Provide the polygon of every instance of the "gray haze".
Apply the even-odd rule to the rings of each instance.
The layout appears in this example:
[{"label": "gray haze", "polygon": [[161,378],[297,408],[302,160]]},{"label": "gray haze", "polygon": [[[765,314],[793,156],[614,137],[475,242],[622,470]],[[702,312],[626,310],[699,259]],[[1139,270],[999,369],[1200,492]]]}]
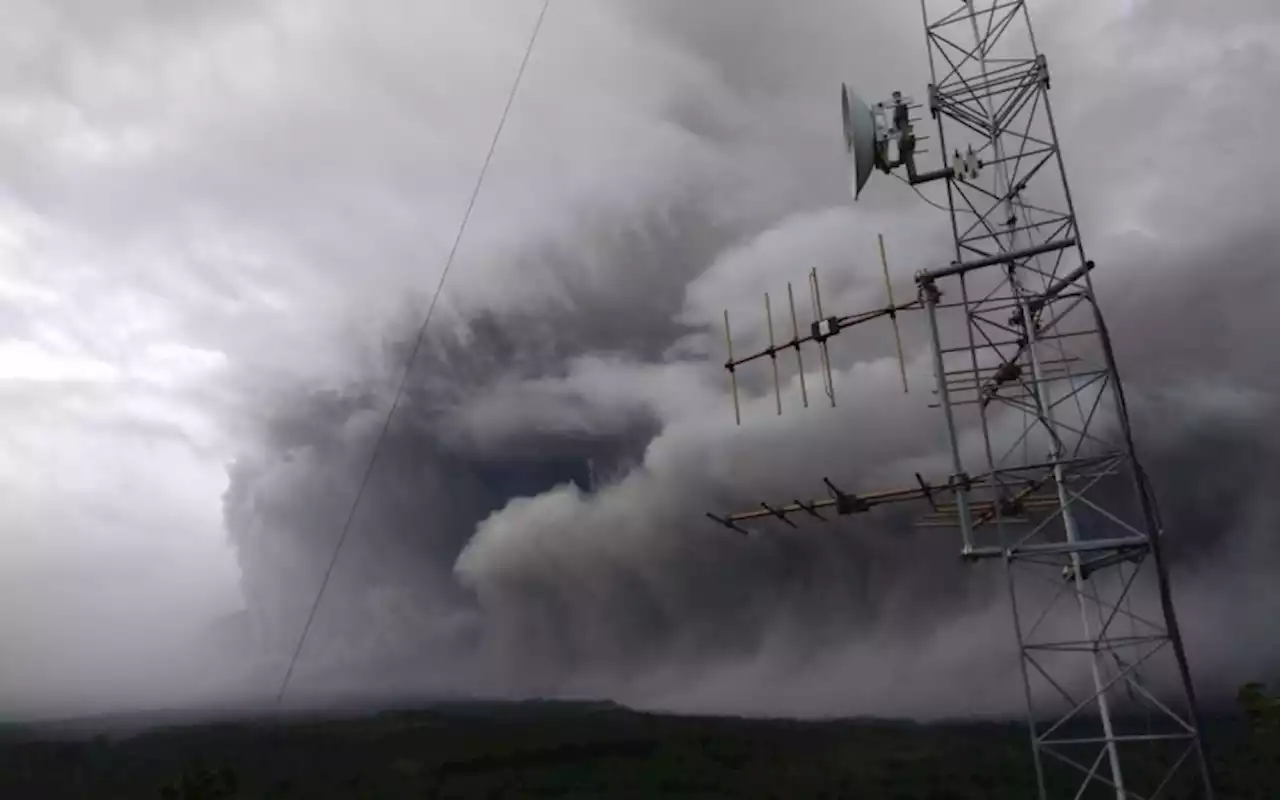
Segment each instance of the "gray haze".
[{"label": "gray haze", "polygon": [[[848,200],[833,96],[842,79],[877,97],[897,87],[920,94],[928,77],[916,6],[811,0],[801,3],[554,0],[462,249],[295,675],[297,696],[381,693],[602,696],[654,707],[797,715],[1002,713],[1017,706],[1006,599],[994,568],[963,567],[953,533],[912,527],[906,511],[745,541],[706,523],[704,511],[815,493],[824,474],[856,487],[892,486],[922,467],[940,473],[941,419],[927,408],[930,371],[918,319],[905,323],[912,391],[904,402],[885,330],[839,344],[838,406],[773,414],[767,395],[746,403],[744,428],[733,427],[717,325],[729,306],[743,347],[763,337],[759,295],[820,268],[829,306],[853,309],[881,301],[874,234],[886,233],[898,286],[949,253],[946,220],[895,180],[877,179],[855,209]],[[272,695],[300,633],[486,149],[539,5],[535,0],[381,4],[364,10],[336,0],[94,3],[10,0],[0,59],[4,192],[0,197],[0,384],[6,415],[2,489],[10,516],[0,590],[0,709],[16,715]],[[1175,556],[1175,588],[1198,679],[1213,691],[1280,670],[1276,477],[1280,477],[1272,307],[1280,300],[1274,111],[1265,101],[1280,77],[1280,12],[1263,2],[1217,3],[1032,2],[1080,216]]]}]

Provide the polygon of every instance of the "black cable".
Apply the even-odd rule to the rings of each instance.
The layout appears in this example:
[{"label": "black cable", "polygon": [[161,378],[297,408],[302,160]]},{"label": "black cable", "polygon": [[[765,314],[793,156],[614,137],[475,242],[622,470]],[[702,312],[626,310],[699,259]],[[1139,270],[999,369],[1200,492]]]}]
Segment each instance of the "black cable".
[{"label": "black cable", "polygon": [[937,209],[950,213],[951,209],[932,201],[921,192],[917,186],[911,184],[908,180],[903,178],[896,173],[890,173],[896,178],[906,184],[927,204]]},{"label": "black cable", "polygon": [[276,698],[278,706],[282,701],[342,548],[347,538],[358,507],[367,488],[378,455],[385,440],[392,419],[403,397],[408,378],[424,340],[427,327],[432,317],[463,238],[487,173],[548,11],[550,0],[544,0],[501,116],[437,285],[402,373],[392,405],[387,414],[336,545]]}]

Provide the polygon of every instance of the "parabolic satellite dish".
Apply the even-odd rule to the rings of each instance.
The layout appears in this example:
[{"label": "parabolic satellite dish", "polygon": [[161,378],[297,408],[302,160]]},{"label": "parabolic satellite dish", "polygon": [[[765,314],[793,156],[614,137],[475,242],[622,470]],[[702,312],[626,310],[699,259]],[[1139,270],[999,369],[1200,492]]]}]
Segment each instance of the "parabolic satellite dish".
[{"label": "parabolic satellite dish", "polygon": [[861,190],[867,181],[876,163],[877,127],[873,112],[859,97],[848,89],[847,85],[842,84],[842,102],[843,124],[846,149],[850,159],[851,173],[851,191],[856,200]]}]

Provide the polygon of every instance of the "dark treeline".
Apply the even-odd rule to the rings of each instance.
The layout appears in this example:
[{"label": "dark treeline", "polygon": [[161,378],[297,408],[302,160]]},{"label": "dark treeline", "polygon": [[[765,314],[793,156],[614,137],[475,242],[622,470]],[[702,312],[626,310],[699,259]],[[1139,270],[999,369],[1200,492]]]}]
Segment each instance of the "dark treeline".
[{"label": "dark treeline", "polygon": [[[608,707],[537,704],[475,710],[459,706],[330,721],[305,720],[188,726],[124,735],[100,734],[91,739],[32,739],[30,732],[9,731],[0,750],[0,797],[51,800],[95,798],[201,800],[244,798],[341,798],[658,797],[928,799],[943,800],[1026,798],[1034,782],[1025,727],[1015,724],[977,723],[926,725],[869,721],[807,722],[661,716]],[[1279,704],[1258,685],[1241,691],[1242,715],[1212,718],[1206,727],[1223,797],[1273,799],[1280,795]],[[1130,781],[1140,785],[1177,754],[1150,744],[1148,753],[1130,761]],[[1160,796],[1172,798],[1194,796],[1176,781]],[[1049,763],[1050,778],[1065,777],[1059,765]]]}]

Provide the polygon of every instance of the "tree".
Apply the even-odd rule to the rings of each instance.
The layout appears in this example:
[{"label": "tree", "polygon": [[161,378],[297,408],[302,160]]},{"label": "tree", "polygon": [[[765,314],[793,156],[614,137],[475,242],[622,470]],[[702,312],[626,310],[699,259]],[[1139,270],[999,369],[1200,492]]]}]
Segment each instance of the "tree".
[{"label": "tree", "polygon": [[213,770],[200,765],[186,769],[177,783],[167,785],[160,790],[161,800],[229,800],[237,795],[238,783],[235,773],[225,768]]},{"label": "tree", "polygon": [[1275,744],[1280,743],[1280,697],[1268,694],[1263,684],[1254,682],[1243,685],[1238,692],[1238,703],[1249,720],[1254,732],[1262,740]]}]

